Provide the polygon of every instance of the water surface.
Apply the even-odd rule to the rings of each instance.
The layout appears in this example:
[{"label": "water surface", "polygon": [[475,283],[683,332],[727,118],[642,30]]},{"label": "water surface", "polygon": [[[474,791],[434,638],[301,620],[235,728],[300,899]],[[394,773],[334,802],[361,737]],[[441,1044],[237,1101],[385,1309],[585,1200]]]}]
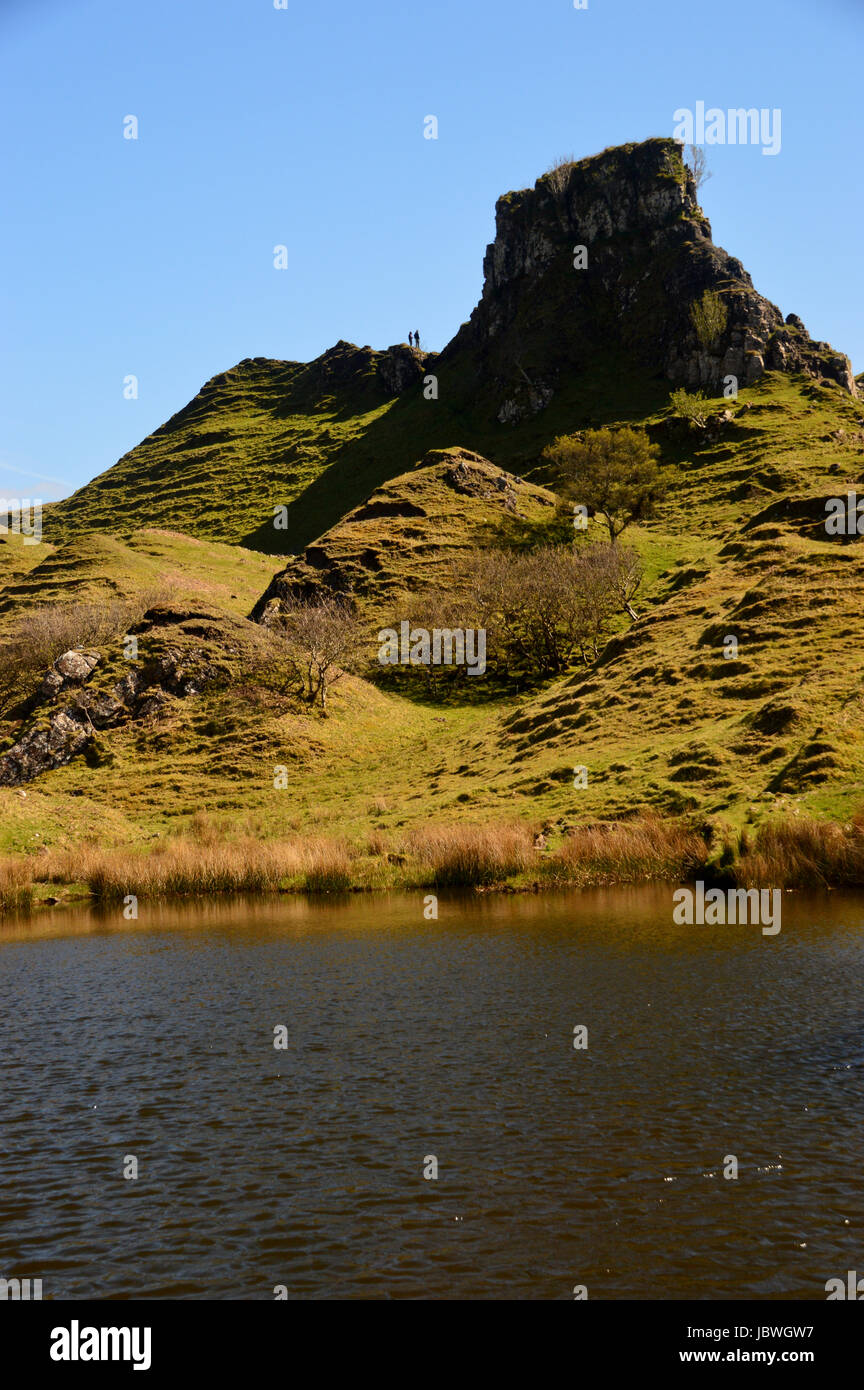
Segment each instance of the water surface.
[{"label": "water surface", "polygon": [[[0,1153],[0,1276],[42,1277],[44,1297],[272,1298],[278,1284],[293,1297],[569,1298],[578,1283],[594,1298],[825,1298],[825,1280],[864,1267],[861,1159],[864,1127],[864,897],[848,894],[783,897],[783,931],[770,939],[757,928],[673,926],[670,886],[541,896],[441,897],[439,921],[424,920],[422,895],[308,900],[291,898],[142,907],[140,921],[63,909],[0,925],[0,982],[4,1027]],[[723,1179],[725,1156],[737,1156],[739,1179]],[[577,1024],[588,1028],[588,1050],[572,1047]],[[122,1177],[127,1154],[138,1159],[138,1180]],[[275,1026],[287,1027],[288,1049],[273,1049]],[[423,1179],[426,1157],[437,1158],[438,1180]]]}]

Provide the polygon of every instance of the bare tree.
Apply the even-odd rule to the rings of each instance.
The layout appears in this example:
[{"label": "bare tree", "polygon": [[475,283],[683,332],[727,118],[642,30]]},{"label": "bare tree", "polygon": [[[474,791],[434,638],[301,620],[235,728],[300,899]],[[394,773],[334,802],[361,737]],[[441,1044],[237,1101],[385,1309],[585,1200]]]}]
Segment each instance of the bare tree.
[{"label": "bare tree", "polygon": [[547,546],[523,555],[505,551],[476,552],[466,577],[476,613],[493,637],[486,640],[491,649],[537,677],[562,673],[577,656],[587,664],[594,660],[616,614],[623,611],[636,618],[631,602],[641,582],[641,568],[636,554],[618,545],[597,544],[575,546]]},{"label": "bare tree", "polygon": [[357,648],[361,639],[361,629],[352,604],[347,600],[336,596],[324,595],[316,598],[297,599],[283,619],[283,627],[290,644],[296,648],[305,697],[310,705],[319,704],[323,714],[327,712],[328,691],[345,673],[343,667]]},{"label": "bare tree", "polygon": [[685,163],[691,173],[697,192],[703,183],[713,176],[709,170],[704,147],[695,145],[686,146]]},{"label": "bare tree", "polygon": [[614,545],[590,547],[595,551],[594,562],[599,568],[601,584],[607,587],[614,601],[616,611],[623,611],[635,622],[639,616],[631,604],[643,580],[643,565],[638,553],[628,547]]},{"label": "bare tree", "polygon": [[545,172],[545,176],[549,179],[550,186],[556,194],[562,193],[566,188],[569,181],[570,173],[576,161],[575,156],[571,154],[558,157]]}]

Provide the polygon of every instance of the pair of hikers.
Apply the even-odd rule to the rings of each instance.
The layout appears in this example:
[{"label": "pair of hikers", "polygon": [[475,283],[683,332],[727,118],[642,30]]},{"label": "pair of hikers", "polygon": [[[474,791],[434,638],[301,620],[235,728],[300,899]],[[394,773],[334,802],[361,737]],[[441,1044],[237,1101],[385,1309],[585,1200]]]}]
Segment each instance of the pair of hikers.
[{"label": "pair of hikers", "polygon": [[418,330],[416,333],[409,332],[408,339],[410,345],[419,348],[420,344],[420,335]]}]

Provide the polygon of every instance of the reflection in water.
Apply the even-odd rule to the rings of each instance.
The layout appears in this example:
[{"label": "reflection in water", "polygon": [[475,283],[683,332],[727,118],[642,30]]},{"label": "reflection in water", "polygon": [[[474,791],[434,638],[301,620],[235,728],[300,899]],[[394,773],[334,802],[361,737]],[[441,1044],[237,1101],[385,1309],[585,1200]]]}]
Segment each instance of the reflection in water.
[{"label": "reflection in water", "polygon": [[[87,910],[55,912],[0,926],[4,1051],[0,1176],[0,1276],[42,1277],[46,1297],[270,1298],[279,1283],[293,1296],[571,1297],[574,1284],[586,1284],[591,1298],[825,1297],[825,1280],[861,1266],[860,1134],[864,1112],[862,1005],[864,898],[849,894],[784,897],[782,933],[766,939],[757,927],[686,927],[671,923],[671,886],[540,896],[441,897],[438,922],[423,919],[422,896],[269,899],[142,906],[138,922]],[[125,1155],[139,1159],[138,1181],[122,1178]],[[427,1154],[438,1158],[438,1180],[422,1178]],[[728,1154],[738,1157],[739,1180],[723,1179]],[[572,1047],[577,1024],[588,1028],[588,1050]],[[287,1048],[272,1046],[277,1026],[287,1028]]]}]

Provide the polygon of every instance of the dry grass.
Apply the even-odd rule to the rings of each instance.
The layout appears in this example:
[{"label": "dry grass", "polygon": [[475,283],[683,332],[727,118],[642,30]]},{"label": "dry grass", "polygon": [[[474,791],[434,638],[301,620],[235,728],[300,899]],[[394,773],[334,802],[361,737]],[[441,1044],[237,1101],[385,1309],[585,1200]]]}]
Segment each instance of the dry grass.
[{"label": "dry grass", "polygon": [[168,590],[153,588],[132,599],[114,598],[102,601],[66,602],[47,603],[25,612],[2,643],[2,670],[0,674],[0,704],[12,699],[36,675],[44,674],[58,657],[69,650],[95,648],[121,635],[141,619],[145,611],[168,596]]},{"label": "dry grass", "polygon": [[161,842],[150,852],[103,851],[97,847],[82,848],[73,855],[61,856],[46,866],[46,877],[55,882],[84,881],[97,899],[118,901],[131,894],[137,897],[159,897],[175,895],[203,895],[230,892],[264,892],[277,890],[285,879],[302,871],[303,859],[299,847],[293,842],[247,840],[199,842],[179,839]]},{"label": "dry grass", "polygon": [[439,886],[471,886],[492,884],[526,871],[535,861],[534,832],[530,826],[520,823],[485,826],[463,825],[430,827],[412,832],[408,838],[408,846],[421,871],[421,881]]},{"label": "dry grass", "polygon": [[367,852],[370,857],[382,859],[386,859],[388,855],[390,847],[389,839],[387,835],[378,829],[373,829],[369,834],[367,838]]},{"label": "dry grass", "polygon": [[356,881],[349,846],[343,841],[320,838],[300,840],[264,840],[248,837],[226,838],[206,815],[193,816],[193,838],[165,839],[157,842],[149,851],[105,851],[97,846],[85,846],[73,853],[48,856],[40,863],[39,878],[49,882],[84,882],[97,900],[120,901],[130,894],[140,898],[227,893],[260,893],[295,887],[308,892],[345,891]]},{"label": "dry grass", "polygon": [[578,827],[567,836],[557,851],[546,861],[545,870],[555,882],[579,884],[681,879],[690,876],[706,863],[709,848],[704,837],[680,822],[664,820],[658,817],[616,824]]},{"label": "dry grass", "polygon": [[302,852],[304,869],[302,884],[304,890],[310,892],[337,892],[350,890],[355,881],[354,867],[349,847],[345,841],[324,838],[305,841]]},{"label": "dry grass", "polygon": [[[492,887],[507,884],[587,887],[600,884],[691,880],[709,867],[709,841],[685,822],[649,816],[629,822],[578,826],[550,853],[532,825],[516,822],[483,826],[463,824],[416,828],[395,844],[377,830],[356,847],[344,839],[310,836],[276,840],[227,833],[205,815],[196,815],[187,836],[156,841],[151,849],[107,850],[88,842],[72,852],[45,853],[32,859],[0,858],[0,911],[18,911],[31,904],[34,883],[86,884],[94,898],[117,902],[131,894],[140,897],[293,891],[313,893],[342,892],[357,888],[456,887]],[[793,887],[864,884],[864,811],[847,826],[798,818],[763,825],[751,839],[744,833],[719,866],[741,886]]]},{"label": "dry grass", "polygon": [[22,911],[31,905],[33,891],[33,864],[24,859],[4,857],[0,861],[0,913]]},{"label": "dry grass", "polygon": [[740,846],[740,857],[734,869],[736,881],[743,886],[796,887],[814,887],[822,885],[859,885],[864,883],[864,813],[858,812],[850,824],[844,825],[802,817],[770,822],[760,827],[751,842],[745,839]]}]

